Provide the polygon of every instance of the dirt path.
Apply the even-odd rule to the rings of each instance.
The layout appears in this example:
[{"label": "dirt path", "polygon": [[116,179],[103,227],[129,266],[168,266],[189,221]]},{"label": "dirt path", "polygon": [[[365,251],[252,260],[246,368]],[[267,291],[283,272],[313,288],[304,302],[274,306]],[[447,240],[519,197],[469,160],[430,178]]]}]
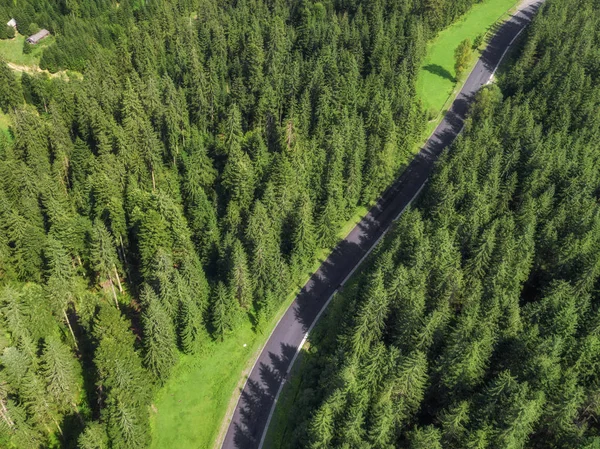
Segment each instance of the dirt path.
[{"label": "dirt path", "polygon": [[66,71],[60,71],[56,73],[52,73],[45,69],[41,69],[38,65],[21,65],[10,62],[7,62],[7,66],[12,70],[22,73],[25,72],[30,74],[39,73],[43,73],[47,74],[50,78],[63,78],[69,81],[69,78]]}]

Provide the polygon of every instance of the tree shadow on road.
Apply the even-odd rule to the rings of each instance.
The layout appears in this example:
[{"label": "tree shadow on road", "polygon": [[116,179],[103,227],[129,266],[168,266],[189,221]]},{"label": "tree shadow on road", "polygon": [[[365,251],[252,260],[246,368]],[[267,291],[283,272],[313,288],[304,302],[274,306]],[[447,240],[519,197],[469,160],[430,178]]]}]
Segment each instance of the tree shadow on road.
[{"label": "tree shadow on road", "polygon": [[269,351],[270,365],[259,363],[260,380],[250,378],[247,383],[241,395],[240,403],[241,407],[240,414],[240,421],[234,424],[235,428],[234,441],[235,447],[241,449],[255,449],[258,445],[266,421],[275,397],[281,384],[285,379],[289,365],[296,353],[297,347],[281,343],[278,354]]}]

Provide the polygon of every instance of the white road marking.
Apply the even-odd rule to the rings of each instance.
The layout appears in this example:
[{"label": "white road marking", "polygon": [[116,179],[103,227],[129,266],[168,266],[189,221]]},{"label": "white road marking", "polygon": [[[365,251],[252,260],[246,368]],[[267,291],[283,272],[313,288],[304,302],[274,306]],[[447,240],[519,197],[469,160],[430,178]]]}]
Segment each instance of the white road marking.
[{"label": "white road marking", "polygon": [[[392,227],[406,209],[422,191],[428,181],[428,177],[418,190],[383,232],[360,260],[342,282],[340,286],[343,286],[371,253],[377,246],[382,239]],[[338,293],[338,289],[336,289],[323,306],[304,336],[295,353],[286,372],[286,377],[288,376],[299,354],[307,340],[310,333],[334,297]],[[284,378],[281,382],[273,403],[265,426],[261,438],[258,449],[262,449],[266,435],[280,395],[286,380]]]},{"label": "white road marking", "polygon": [[489,82],[491,81],[506,55],[509,50],[512,46],[516,40],[527,27],[527,25],[525,25],[515,36],[511,41],[503,53],[498,63],[494,69],[488,81]]}]

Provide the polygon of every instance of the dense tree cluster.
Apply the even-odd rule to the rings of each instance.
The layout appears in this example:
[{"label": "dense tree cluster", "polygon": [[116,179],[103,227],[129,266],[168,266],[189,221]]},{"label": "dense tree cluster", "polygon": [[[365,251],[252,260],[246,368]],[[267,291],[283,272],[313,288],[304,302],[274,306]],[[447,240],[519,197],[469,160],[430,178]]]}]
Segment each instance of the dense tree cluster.
[{"label": "dense tree cluster", "polygon": [[56,42],[43,51],[41,67],[78,69],[84,75],[70,80],[14,73],[0,60],[0,107],[13,121],[10,136],[0,136],[0,446],[23,449],[50,446],[93,448],[144,448],[148,446],[148,408],[153,386],[163,384],[181,352],[194,355],[210,339],[222,340],[244,319],[261,324],[314,263],[317,248],[334,245],[339,227],[359,205],[370,202],[390,183],[411,152],[424,127],[424,117],[415,95],[415,78],[429,37],[464,12],[474,0],[449,1],[333,0],[323,2],[271,0],[85,1],[0,0],[0,16],[15,17],[21,32],[43,26],[56,35]]},{"label": "dense tree cluster", "polygon": [[533,24],[515,65],[500,84],[480,91],[463,135],[439,163],[418,207],[404,214],[359,281],[331,311],[330,325],[324,323],[321,337],[306,367],[296,411],[292,412],[285,446],[308,448],[376,448],[447,449],[596,448],[600,446],[600,282],[600,182],[599,57],[600,17],[597,0],[549,0]]}]

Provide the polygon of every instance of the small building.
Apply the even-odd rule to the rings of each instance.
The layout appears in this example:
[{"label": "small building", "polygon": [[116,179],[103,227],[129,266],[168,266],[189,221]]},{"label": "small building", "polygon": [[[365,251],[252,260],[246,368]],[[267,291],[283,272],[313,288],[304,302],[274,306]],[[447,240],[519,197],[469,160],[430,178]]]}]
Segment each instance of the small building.
[{"label": "small building", "polygon": [[7,24],[7,26],[11,27],[15,29],[16,29],[17,25],[16,20],[13,18],[11,18]]},{"label": "small building", "polygon": [[35,34],[27,38],[27,42],[31,44],[36,44],[40,42],[42,40],[50,35],[49,31],[45,29],[41,30]]}]

